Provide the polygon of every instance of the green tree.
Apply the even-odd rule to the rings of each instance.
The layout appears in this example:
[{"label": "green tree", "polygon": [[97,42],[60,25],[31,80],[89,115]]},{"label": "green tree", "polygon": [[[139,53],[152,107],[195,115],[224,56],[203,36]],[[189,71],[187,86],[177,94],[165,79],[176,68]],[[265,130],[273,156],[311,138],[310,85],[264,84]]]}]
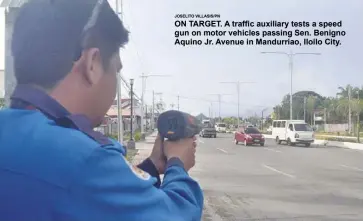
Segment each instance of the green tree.
[{"label": "green tree", "polygon": [[223,122],[229,125],[237,125],[237,118],[233,117],[225,117],[227,118],[223,118],[222,121]]}]

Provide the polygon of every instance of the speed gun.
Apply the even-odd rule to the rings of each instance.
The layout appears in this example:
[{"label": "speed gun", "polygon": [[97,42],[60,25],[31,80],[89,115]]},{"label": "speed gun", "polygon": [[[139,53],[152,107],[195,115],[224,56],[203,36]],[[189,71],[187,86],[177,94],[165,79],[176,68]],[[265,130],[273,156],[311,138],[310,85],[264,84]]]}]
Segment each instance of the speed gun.
[{"label": "speed gun", "polygon": [[158,118],[157,125],[158,131],[161,137],[169,140],[170,141],[176,141],[185,138],[191,138],[200,133],[201,127],[197,119],[190,114],[179,111],[174,110],[170,110],[162,113]]}]

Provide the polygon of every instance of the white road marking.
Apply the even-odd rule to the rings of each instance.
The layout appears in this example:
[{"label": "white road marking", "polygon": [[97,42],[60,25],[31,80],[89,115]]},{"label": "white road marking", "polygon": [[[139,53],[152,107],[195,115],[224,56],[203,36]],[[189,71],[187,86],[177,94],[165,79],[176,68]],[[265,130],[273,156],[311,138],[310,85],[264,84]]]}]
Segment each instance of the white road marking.
[{"label": "white road marking", "polygon": [[296,177],[292,175],[281,171],[274,168],[266,165],[264,164],[262,164],[262,166],[268,169],[277,173],[279,173],[286,176],[291,178],[295,178]]},{"label": "white road marking", "polygon": [[355,167],[353,167],[345,165],[339,165],[342,167],[348,168],[354,170],[360,171],[363,172],[363,169]]},{"label": "white road marking", "polygon": [[220,151],[222,151],[220,152],[228,153],[226,150],[219,148],[216,149]]},{"label": "white road marking", "polygon": [[204,143],[204,141],[200,139],[198,139],[198,142],[202,143],[203,145]]},{"label": "white road marking", "polygon": [[263,148],[269,151],[278,152],[276,153],[281,153],[281,151],[268,148]]}]

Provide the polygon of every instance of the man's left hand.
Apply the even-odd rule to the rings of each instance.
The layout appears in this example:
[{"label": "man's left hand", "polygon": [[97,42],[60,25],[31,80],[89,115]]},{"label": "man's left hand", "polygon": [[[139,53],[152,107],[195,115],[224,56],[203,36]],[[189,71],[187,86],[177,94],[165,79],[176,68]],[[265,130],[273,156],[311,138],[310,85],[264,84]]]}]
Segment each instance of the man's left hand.
[{"label": "man's left hand", "polygon": [[160,135],[158,134],[154,144],[152,152],[149,158],[153,163],[157,170],[158,170],[159,174],[164,174],[166,165],[164,154],[162,151],[162,143]]}]

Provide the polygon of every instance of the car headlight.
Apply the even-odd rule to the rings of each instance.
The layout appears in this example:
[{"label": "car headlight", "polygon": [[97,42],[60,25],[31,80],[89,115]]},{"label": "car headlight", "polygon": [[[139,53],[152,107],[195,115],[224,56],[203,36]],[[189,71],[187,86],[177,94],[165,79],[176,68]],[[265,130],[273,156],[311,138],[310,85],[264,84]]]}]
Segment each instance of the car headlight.
[{"label": "car headlight", "polygon": [[299,138],[299,134],[296,133],[295,136],[295,138]]}]

